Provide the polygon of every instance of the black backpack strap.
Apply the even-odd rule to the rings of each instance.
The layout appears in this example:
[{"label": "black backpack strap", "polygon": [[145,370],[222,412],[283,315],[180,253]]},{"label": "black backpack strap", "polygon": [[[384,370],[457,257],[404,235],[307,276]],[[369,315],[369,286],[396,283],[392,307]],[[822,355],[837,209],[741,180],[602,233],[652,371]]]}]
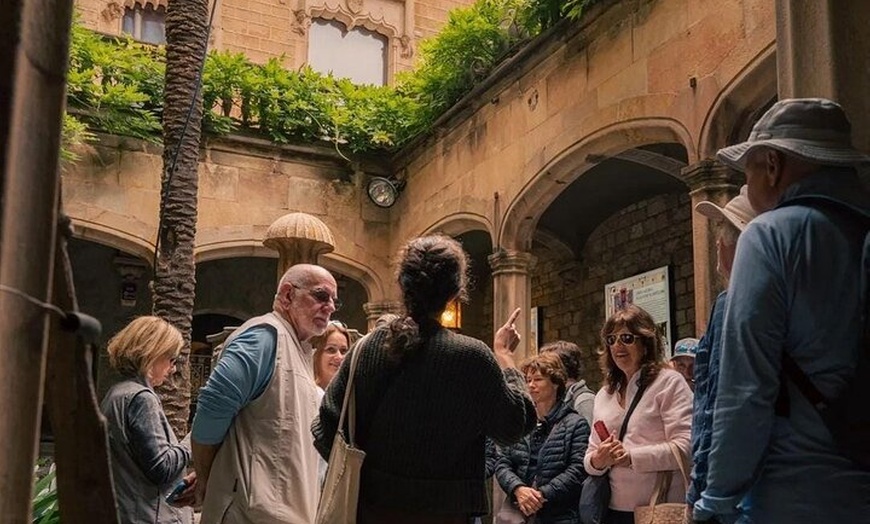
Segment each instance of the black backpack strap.
[{"label": "black backpack strap", "polygon": [[[646,385],[641,385],[643,386],[639,386],[638,390],[630,405],[622,424],[620,430],[618,440],[622,441],[627,431],[628,422],[631,416],[640,400],[645,389]],[[627,385],[626,390],[627,392]]]},{"label": "black backpack strap", "polygon": [[815,386],[791,356],[787,352],[783,352],[783,356],[782,361],[784,374],[795,384],[798,389],[810,402],[817,411],[824,411],[828,406],[829,402],[819,390]]},{"label": "black backpack strap", "polygon": [[[864,275],[859,287],[866,298],[869,294],[867,276],[870,271],[870,257],[867,252],[870,239],[870,216],[864,211],[840,201],[823,195],[807,195],[790,199],[776,207],[784,207],[796,205],[831,211],[837,215],[856,219],[864,226],[865,234],[864,254],[862,258],[862,268]],[[788,417],[790,413],[790,401],[785,377],[792,381],[801,393],[814,407],[817,411],[822,412],[829,406],[830,401],[820,392],[787,351],[783,351],[780,390],[775,403],[775,414],[779,416]],[[870,315],[870,299],[864,304],[865,310],[862,315],[864,329],[862,340],[865,355],[870,349]]]}]

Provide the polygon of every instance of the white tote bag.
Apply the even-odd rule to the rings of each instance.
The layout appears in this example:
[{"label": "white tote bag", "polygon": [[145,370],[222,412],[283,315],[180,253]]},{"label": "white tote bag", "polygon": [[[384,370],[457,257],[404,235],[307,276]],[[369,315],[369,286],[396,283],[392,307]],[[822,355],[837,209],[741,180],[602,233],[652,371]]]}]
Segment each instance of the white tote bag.
[{"label": "white tote bag", "polygon": [[[349,375],[338,425],[329,457],[327,471],[316,515],[315,524],[356,524],[359,495],[361,469],[366,453],[355,446],[354,440],[355,424],[355,401],[353,393],[353,384],[359,356],[363,345],[361,339],[353,352],[349,371]],[[349,439],[345,440],[343,428],[346,414],[349,418]]]}]

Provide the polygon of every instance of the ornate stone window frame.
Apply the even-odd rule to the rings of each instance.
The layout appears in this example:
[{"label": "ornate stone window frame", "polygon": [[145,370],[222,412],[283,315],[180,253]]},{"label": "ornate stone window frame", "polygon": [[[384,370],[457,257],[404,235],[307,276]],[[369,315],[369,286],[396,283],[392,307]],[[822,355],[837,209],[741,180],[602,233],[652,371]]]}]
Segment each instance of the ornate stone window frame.
[{"label": "ornate stone window frame", "polygon": [[308,39],[309,29],[313,19],[319,19],[339,22],[346,26],[348,31],[358,28],[363,28],[381,35],[387,38],[387,74],[386,83],[391,86],[398,68],[398,58],[410,59],[414,54],[412,40],[402,28],[386,20],[382,17],[376,18],[369,12],[364,10],[364,0],[344,0],[338,4],[304,5],[305,0],[301,0],[297,10],[293,10],[294,18],[293,30],[303,38],[304,43],[297,59],[297,67],[307,62],[309,40]]},{"label": "ornate stone window frame", "polygon": [[[155,12],[162,7],[165,16],[168,5],[168,0],[123,0],[123,1],[110,3],[103,12],[104,17],[108,15],[117,18],[117,34],[123,34],[123,22],[126,9],[144,11],[146,7],[151,7]],[[132,35],[138,42],[139,38],[134,35],[138,32],[136,30]]]}]

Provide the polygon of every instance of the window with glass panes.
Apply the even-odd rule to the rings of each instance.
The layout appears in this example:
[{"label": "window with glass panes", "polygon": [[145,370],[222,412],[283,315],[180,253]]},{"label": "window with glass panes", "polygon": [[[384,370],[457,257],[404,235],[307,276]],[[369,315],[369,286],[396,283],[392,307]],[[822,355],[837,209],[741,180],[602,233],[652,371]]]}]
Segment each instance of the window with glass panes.
[{"label": "window with glass panes", "polygon": [[385,85],[387,81],[387,37],[376,32],[360,27],[349,29],[340,21],[314,18],[309,29],[308,63],[314,70],[326,74],[331,72],[336,78],[346,78],[357,84]]},{"label": "window with glass panes", "polygon": [[147,43],[156,44],[165,44],[165,8],[162,6],[155,7],[149,4],[143,6],[137,3],[134,7],[126,7],[122,21],[122,32],[131,36],[136,40]]}]

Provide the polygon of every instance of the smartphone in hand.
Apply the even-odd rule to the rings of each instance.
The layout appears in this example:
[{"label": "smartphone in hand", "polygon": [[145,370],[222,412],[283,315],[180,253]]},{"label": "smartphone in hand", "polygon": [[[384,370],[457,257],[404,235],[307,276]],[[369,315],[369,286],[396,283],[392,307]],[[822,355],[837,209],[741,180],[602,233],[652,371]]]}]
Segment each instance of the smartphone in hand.
[{"label": "smartphone in hand", "polygon": [[610,435],[605,424],[601,420],[597,420],[593,426],[595,430],[599,437],[602,441],[608,438]]},{"label": "smartphone in hand", "polygon": [[170,504],[174,504],[182,493],[185,491],[189,484],[186,480],[181,480],[170,493],[166,496],[165,501]]}]

